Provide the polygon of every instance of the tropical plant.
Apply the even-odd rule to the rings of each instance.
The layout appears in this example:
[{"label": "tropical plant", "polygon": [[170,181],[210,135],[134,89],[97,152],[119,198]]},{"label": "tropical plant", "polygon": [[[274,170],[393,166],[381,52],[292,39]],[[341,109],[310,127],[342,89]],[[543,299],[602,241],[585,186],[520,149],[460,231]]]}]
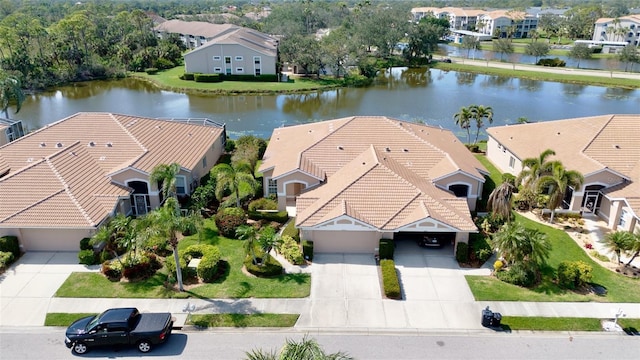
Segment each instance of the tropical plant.
[{"label": "tropical plant", "polygon": [[509,264],[520,264],[530,268],[535,268],[544,263],[549,256],[551,249],[551,245],[545,234],[535,229],[527,229],[521,223],[515,222],[503,224],[501,230],[494,234],[491,241],[493,246]]},{"label": "tropical plant", "polygon": [[616,232],[611,232],[605,235],[604,240],[604,244],[605,248],[609,250],[615,254],[617,259],[618,263],[621,263],[621,253],[626,250],[630,248],[635,241],[634,236],[631,232],[625,231],[614,231]]},{"label": "tropical plant", "polygon": [[14,104],[16,108],[16,114],[20,111],[22,104],[25,100],[25,96],[22,90],[21,83],[19,79],[5,73],[0,70],[0,110],[8,120],[9,116],[8,111],[10,105]]},{"label": "tropical plant", "polygon": [[511,214],[512,206],[511,199],[516,186],[507,181],[504,181],[490,193],[487,203],[487,207],[492,212],[494,216],[499,216],[509,222],[511,218]]},{"label": "tropical plant", "polygon": [[472,114],[471,118],[475,120],[476,124],[476,134],[474,143],[475,145],[478,141],[480,130],[484,125],[484,120],[486,119],[490,125],[493,121],[493,111],[492,107],[488,106],[478,105],[471,105],[470,110]]},{"label": "tropical plant", "polygon": [[457,126],[458,126],[467,132],[467,143],[470,144],[470,131],[471,119],[473,118],[473,114],[469,107],[461,107],[458,113],[454,114],[454,119]]},{"label": "tropical plant", "polygon": [[[245,161],[238,161],[230,165],[223,163],[214,166],[211,171],[211,177],[216,179],[215,184],[215,193],[218,200],[222,200],[226,193],[230,193],[235,196],[236,207],[241,208],[240,200],[244,197],[254,197],[259,185],[258,181],[254,178],[252,165]],[[241,187],[244,191],[241,194]]]},{"label": "tropical plant", "polygon": [[246,241],[244,245],[246,253],[252,257],[253,264],[259,265],[258,264],[257,256],[255,250],[255,245],[257,238],[258,233],[255,227],[251,225],[242,225],[236,229],[236,235],[238,239]]},{"label": "tropical plant", "polygon": [[551,162],[547,161],[548,156],[556,155],[552,149],[546,149],[536,158],[525,158],[522,162],[522,170],[516,179],[515,184],[521,184],[526,188],[537,191],[538,186],[537,186],[539,178],[549,172]]},{"label": "tropical plant", "polygon": [[261,229],[259,233],[258,240],[258,244],[263,252],[266,254],[269,254],[273,248],[277,248],[277,247],[281,241],[281,239],[276,230],[276,229],[271,226],[268,226]]},{"label": "tropical plant", "polygon": [[353,358],[347,354],[342,352],[327,354],[317,342],[317,341],[305,335],[300,341],[298,341],[291,339],[287,339],[285,344],[278,352],[272,351],[268,352],[261,349],[255,349],[245,353],[246,357],[245,360],[353,360]]},{"label": "tropical plant", "polygon": [[550,223],[553,223],[555,212],[556,209],[562,205],[566,191],[570,187],[577,191],[579,190],[584,182],[584,177],[577,171],[571,170],[567,170],[560,161],[554,161],[551,165],[551,174],[543,176],[539,179],[539,189],[548,189],[548,193],[549,197],[547,203],[547,207],[551,212]]},{"label": "tropical plant", "polygon": [[150,175],[150,182],[158,184],[158,187],[161,191],[162,197],[161,201],[170,197],[176,197],[176,177],[180,170],[180,165],[177,163],[168,164],[160,164],[154,167]]},{"label": "tropical plant", "polygon": [[640,229],[634,234],[633,238],[628,245],[628,250],[631,256],[629,262],[628,260],[627,265],[630,265],[640,253]]}]

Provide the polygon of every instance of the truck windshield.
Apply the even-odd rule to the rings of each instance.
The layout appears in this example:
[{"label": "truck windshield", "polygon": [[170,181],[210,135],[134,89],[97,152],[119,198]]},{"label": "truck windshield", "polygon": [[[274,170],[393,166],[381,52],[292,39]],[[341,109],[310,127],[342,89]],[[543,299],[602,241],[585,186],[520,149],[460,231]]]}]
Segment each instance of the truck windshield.
[{"label": "truck windshield", "polygon": [[87,325],[85,329],[87,331],[91,329],[97,325],[99,321],[99,319],[103,316],[104,312],[100,314],[93,317]]}]

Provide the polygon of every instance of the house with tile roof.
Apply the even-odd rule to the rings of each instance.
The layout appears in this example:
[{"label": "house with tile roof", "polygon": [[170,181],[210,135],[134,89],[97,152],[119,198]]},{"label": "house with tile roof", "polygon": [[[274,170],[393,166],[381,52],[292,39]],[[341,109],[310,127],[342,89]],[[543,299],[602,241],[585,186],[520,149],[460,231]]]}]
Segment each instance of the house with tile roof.
[{"label": "house with tile roof", "polygon": [[214,73],[230,75],[256,75],[277,74],[278,40],[268,35],[255,30],[241,27],[236,27],[212,37],[206,43],[184,55],[185,71],[191,73]]},{"label": "house with tile roof", "polygon": [[23,251],[77,251],[80,239],[92,236],[100,225],[116,214],[142,215],[161,204],[163,200],[158,184],[150,182],[149,177],[154,167],[160,164],[179,163],[181,168],[176,180],[178,195],[191,194],[201,177],[208,173],[224,150],[226,136],[224,125],[205,119],[164,120],[108,113],[78,113],[42,128],[0,147],[0,236],[11,235],[17,236]]},{"label": "house with tile roof", "polygon": [[237,29],[239,28],[239,26],[228,24],[214,24],[209,22],[199,21],[168,20],[160,23],[153,29],[158,38],[165,38],[172,34],[177,34],[186,47],[190,49],[193,49],[201,46],[215,37]]},{"label": "house with tile roof", "polygon": [[593,34],[592,41],[603,42],[605,46],[611,44],[614,46],[618,43],[628,44],[634,46],[638,46],[640,43],[640,15],[636,14],[624,16],[617,18],[601,18],[596,21]]},{"label": "house with tile roof", "polygon": [[637,231],[640,227],[640,114],[616,114],[534,123],[493,127],[487,129],[488,137],[487,156],[501,171],[518,175],[522,169],[522,159],[537,157],[545,149],[552,149],[557,153],[550,160],[560,160],[567,169],[579,171],[584,177],[585,181],[581,189],[569,189],[562,206],[565,211],[595,214],[607,222],[609,228],[616,230],[624,230]]},{"label": "house with tile roof", "polygon": [[468,242],[469,233],[478,231],[470,215],[481,195],[487,171],[451,131],[380,116],[357,116],[274,129],[260,168],[263,175],[265,195],[276,194],[280,209],[286,209],[296,216],[296,225],[301,231],[301,238],[314,241],[314,252],[333,252],[373,253],[380,239],[398,239],[429,234],[456,242]]}]

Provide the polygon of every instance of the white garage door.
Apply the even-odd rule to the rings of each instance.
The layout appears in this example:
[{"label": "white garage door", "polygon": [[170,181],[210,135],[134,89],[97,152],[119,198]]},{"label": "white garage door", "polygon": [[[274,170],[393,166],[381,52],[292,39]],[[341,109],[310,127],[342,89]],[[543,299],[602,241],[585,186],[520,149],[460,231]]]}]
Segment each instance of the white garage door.
[{"label": "white garage door", "polygon": [[40,229],[22,229],[18,237],[23,251],[79,251],[79,243],[82,238],[89,237],[89,230],[62,230]]},{"label": "white garage door", "polygon": [[325,253],[329,252],[346,253],[374,253],[374,249],[379,247],[380,234],[376,232],[358,231],[316,231],[313,232],[314,252],[318,252]]}]

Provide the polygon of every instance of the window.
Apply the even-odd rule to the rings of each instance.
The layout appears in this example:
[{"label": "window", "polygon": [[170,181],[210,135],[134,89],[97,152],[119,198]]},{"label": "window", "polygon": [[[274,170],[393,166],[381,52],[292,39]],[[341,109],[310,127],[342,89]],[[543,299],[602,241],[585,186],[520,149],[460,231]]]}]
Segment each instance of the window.
[{"label": "window", "polygon": [[222,68],[218,67],[214,67],[214,72],[217,73],[222,73]]},{"label": "window", "polygon": [[237,61],[243,61],[243,57],[241,56],[236,56],[235,59]]},{"label": "window", "polygon": [[260,68],[256,68],[255,71],[255,76],[260,76],[261,74],[261,70]]},{"label": "window", "polygon": [[182,195],[186,194],[186,178],[183,176],[176,176],[176,193],[180,195]]},{"label": "window", "polygon": [[268,180],[268,187],[267,191],[269,195],[272,194],[277,194],[277,180],[274,180],[270,178]]},{"label": "window", "polygon": [[206,157],[207,156],[203,157],[202,162],[202,167],[205,168],[207,167],[207,162]]},{"label": "window", "polygon": [[618,226],[622,227],[624,229],[626,228],[627,212],[625,209],[622,209],[620,217],[618,224]]},{"label": "window", "polygon": [[515,164],[515,158],[512,156],[511,155],[509,162],[509,168],[513,169]]},{"label": "window", "polygon": [[244,71],[245,70],[241,67],[237,67],[239,68],[236,68],[236,73],[243,73]]},{"label": "window", "polygon": [[231,64],[231,57],[227,56],[226,58],[225,56],[225,64]]},{"label": "window", "polygon": [[257,65],[261,63],[261,57],[259,56],[254,56],[254,65],[255,63]]},{"label": "window", "polygon": [[221,57],[219,56],[213,56],[213,61],[220,61],[221,59]]}]

